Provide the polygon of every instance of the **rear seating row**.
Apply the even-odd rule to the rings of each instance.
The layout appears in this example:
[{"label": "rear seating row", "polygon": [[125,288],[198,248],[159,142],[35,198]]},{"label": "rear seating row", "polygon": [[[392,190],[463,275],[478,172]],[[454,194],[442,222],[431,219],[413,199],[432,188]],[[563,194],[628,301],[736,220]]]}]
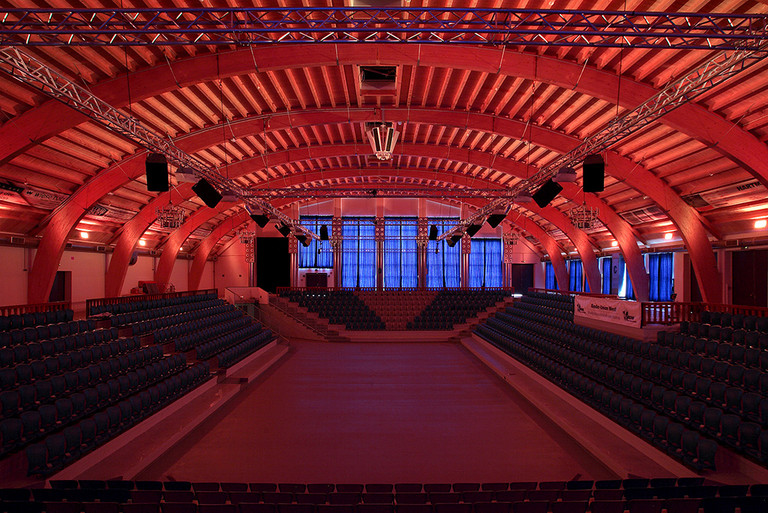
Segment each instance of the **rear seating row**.
[{"label": "rear seating row", "polygon": [[32,312],[21,314],[16,314],[5,316],[0,316],[0,332],[11,330],[72,321],[74,314],[73,310],[69,309],[61,309],[57,310],[51,310],[43,312]]},{"label": "rear seating row", "polygon": [[15,329],[0,332],[0,347],[9,347],[30,342],[41,341],[85,333],[96,329],[96,325],[94,320],[71,320],[58,323]]},{"label": "rear seating row", "polygon": [[159,299],[134,301],[111,304],[96,305],[91,308],[89,315],[92,316],[104,313],[121,314],[179,305],[185,305],[207,300],[216,299],[218,295],[211,293]]}]

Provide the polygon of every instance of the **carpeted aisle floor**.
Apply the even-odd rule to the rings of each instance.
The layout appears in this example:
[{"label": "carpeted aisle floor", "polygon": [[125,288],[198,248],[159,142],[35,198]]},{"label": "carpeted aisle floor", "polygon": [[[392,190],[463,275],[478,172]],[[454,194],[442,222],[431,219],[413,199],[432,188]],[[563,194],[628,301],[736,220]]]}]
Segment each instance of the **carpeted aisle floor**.
[{"label": "carpeted aisle floor", "polygon": [[527,480],[536,475],[536,480],[601,479],[615,477],[460,346],[455,344],[335,344],[295,342],[293,354],[263,380],[254,384],[244,397],[209,419],[205,425],[143,472],[138,478],[202,481],[332,482],[481,482]]}]

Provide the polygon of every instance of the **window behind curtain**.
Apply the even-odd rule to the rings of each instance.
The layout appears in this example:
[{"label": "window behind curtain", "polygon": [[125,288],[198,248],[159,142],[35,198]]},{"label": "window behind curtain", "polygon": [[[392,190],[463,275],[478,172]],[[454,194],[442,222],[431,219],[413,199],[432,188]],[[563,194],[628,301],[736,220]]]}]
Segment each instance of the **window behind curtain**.
[{"label": "window behind curtain", "polygon": [[619,296],[628,299],[635,299],[635,297],[630,277],[625,264],[623,257],[619,258],[619,275],[622,276],[622,280],[621,285],[619,291]]},{"label": "window behind curtain", "polygon": [[602,294],[611,294],[611,281],[612,259],[611,257],[605,257],[601,259],[602,277]]},{"label": "window behind curtain", "polygon": [[548,261],[545,265],[545,289],[556,290],[557,288],[557,284],[554,270],[552,262]]},{"label": "window behind curtain", "polygon": [[471,243],[471,252],[469,256],[469,274],[468,281],[469,287],[502,287],[502,257],[501,253],[502,249],[501,240],[487,238],[485,239],[473,239]]},{"label": "window behind curtain", "polygon": [[[427,287],[433,288],[456,287],[460,287],[461,283],[460,271],[461,265],[461,242],[459,242],[452,248],[448,246],[444,239],[441,241],[430,241],[427,250]],[[428,225],[436,225],[440,234],[456,225],[460,218],[429,218]]]},{"label": "window behind curtain", "polygon": [[[333,252],[329,241],[323,241],[321,245],[319,240],[312,239],[310,245],[306,247],[301,244],[298,245],[299,253],[299,268],[333,268]],[[301,225],[319,235],[321,225],[327,225],[330,235],[332,219],[330,216],[301,216],[300,221]],[[317,249],[321,249],[320,253]]]},{"label": "window behind curtain", "polygon": [[649,283],[650,287],[649,294],[650,301],[669,301],[671,297],[673,281],[673,257],[672,253],[653,253],[648,256]]},{"label": "window behind curtain", "polygon": [[571,291],[575,291],[580,292],[583,290],[582,285],[582,264],[581,260],[569,260],[569,280],[570,278],[569,289]]},{"label": "window behind curtain", "polygon": [[389,288],[401,288],[414,287],[418,286],[417,267],[417,247],[416,240],[418,228],[417,218],[396,217],[394,218],[386,218],[384,249],[384,287]]},{"label": "window behind curtain", "polygon": [[376,287],[376,251],[374,217],[364,218],[344,217],[342,221],[342,287]]}]

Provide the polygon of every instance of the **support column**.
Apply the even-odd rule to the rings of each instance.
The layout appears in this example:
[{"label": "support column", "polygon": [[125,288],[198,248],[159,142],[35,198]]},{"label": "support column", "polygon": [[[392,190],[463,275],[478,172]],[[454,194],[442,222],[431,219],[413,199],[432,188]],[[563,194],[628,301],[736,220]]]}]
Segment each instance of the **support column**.
[{"label": "support column", "polygon": [[461,240],[461,287],[465,288],[469,287],[469,256],[471,252],[471,237],[465,233]]},{"label": "support column", "polygon": [[376,286],[377,290],[382,290],[384,286],[384,276],[383,272],[384,260],[384,249],[385,227],[385,221],[384,217],[377,216],[375,219],[375,236],[376,258]]},{"label": "support column", "polygon": [[298,275],[298,242],[296,238],[292,236],[288,236],[289,245],[290,263],[291,271],[290,275],[291,279],[290,278],[291,287],[298,287],[299,282]]},{"label": "support column", "polygon": [[333,257],[334,261],[333,266],[333,272],[334,276],[333,287],[340,288],[343,282],[342,272],[343,266],[342,239],[342,220],[340,216],[335,215],[332,220],[330,243],[333,253]]},{"label": "support column", "polygon": [[513,250],[518,241],[518,235],[514,232],[511,231],[502,233],[504,273],[503,286],[506,288],[512,288],[512,268],[514,260]]},{"label": "support column", "polygon": [[417,234],[417,286],[421,289],[426,288],[427,258],[428,242],[429,244],[428,233],[429,230],[427,217],[418,217]]}]

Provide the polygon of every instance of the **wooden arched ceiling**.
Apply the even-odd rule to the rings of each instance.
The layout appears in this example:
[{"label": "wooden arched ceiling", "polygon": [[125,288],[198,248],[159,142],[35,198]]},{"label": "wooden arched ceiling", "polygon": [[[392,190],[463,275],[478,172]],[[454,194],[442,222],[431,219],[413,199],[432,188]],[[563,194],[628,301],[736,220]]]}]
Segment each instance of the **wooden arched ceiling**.
[{"label": "wooden arched ceiling", "polygon": [[[275,186],[306,174],[338,171],[334,184],[356,183],[373,173],[429,184],[428,173],[458,184],[464,179],[510,187],[604,127],[615,116],[637,105],[669,80],[682,75],[711,56],[707,51],[560,47],[502,48],[428,44],[414,45],[366,43],[255,46],[251,48],[205,47],[31,47],[29,52],[160,133],[243,186]],[[612,148],[605,192],[596,195],[603,212],[630,222],[633,236],[650,247],[690,244],[690,237],[721,244],[725,239],[768,239],[768,232],[753,229],[753,220],[768,217],[768,94],[768,70],[762,61]],[[143,172],[143,149],[5,75],[0,75],[0,181],[10,185],[0,198],[0,232],[50,244],[54,257],[79,230],[88,230],[90,243],[116,244],[127,221],[140,214],[150,222],[156,194],[147,192]],[[363,132],[364,120],[394,120],[402,132],[392,162],[375,162]],[[360,92],[360,65],[390,65],[398,69],[394,95],[374,96]],[[768,13],[765,2],[727,1],[718,3],[688,2],[684,9],[703,12]],[[187,246],[194,246],[242,209],[235,205],[213,213],[193,231]],[[522,209],[530,220],[567,250],[575,247],[565,232],[542,213]],[[599,2],[590,8],[662,11],[680,6],[654,2]],[[601,228],[586,235],[592,248],[608,248],[615,235]],[[573,188],[552,203],[563,214],[582,200]],[[161,246],[174,234],[151,228],[144,234],[150,248]],[[205,207],[192,194],[178,200],[191,213]],[[523,7],[527,5],[492,0],[481,7]],[[553,8],[581,8],[567,0],[553,3]],[[115,7],[116,2],[90,2],[89,7]],[[257,6],[282,7],[281,2],[253,2]],[[409,6],[436,6],[441,2],[411,2]],[[310,186],[326,186],[330,180],[312,179]],[[664,232],[675,232],[671,243],[661,241]],[[155,2],[140,2],[134,7],[155,7]],[[56,7],[75,5],[58,1]]]}]

